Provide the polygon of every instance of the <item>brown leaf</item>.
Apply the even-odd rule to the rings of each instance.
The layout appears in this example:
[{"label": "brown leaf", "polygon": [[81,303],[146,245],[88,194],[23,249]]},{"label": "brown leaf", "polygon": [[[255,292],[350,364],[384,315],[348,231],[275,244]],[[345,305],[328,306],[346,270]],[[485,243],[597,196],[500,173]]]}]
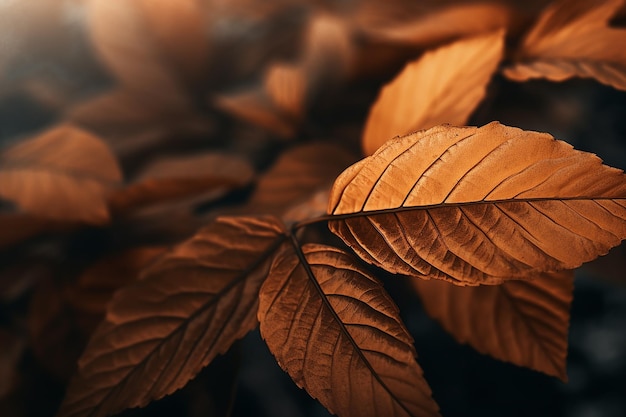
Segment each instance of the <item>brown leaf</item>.
[{"label": "brown leaf", "polygon": [[464,125],[471,114],[486,94],[486,88],[502,57],[504,42],[504,33],[500,31],[471,39],[462,40],[426,53],[420,58],[408,64],[396,78],[382,89],[367,118],[362,139],[362,146],[366,155],[371,155],[388,140],[396,136],[446,123],[457,125]]},{"label": "brown leaf", "polygon": [[68,125],[64,125],[46,131],[32,139],[23,141],[0,153],[0,197],[13,201],[24,211],[45,219],[81,222],[99,224],[107,221],[109,217],[106,201],[107,196],[121,178],[121,173],[116,160],[105,144],[89,133]]},{"label": "brown leaf", "polygon": [[365,2],[355,17],[356,23],[361,31],[367,35],[377,40],[427,47],[448,41],[465,37],[469,37],[507,27],[512,17],[510,8],[504,5],[491,2],[477,2],[466,4],[456,3],[433,9],[433,6],[426,6],[421,2],[387,2],[383,5],[379,2]]},{"label": "brown leaf", "polygon": [[569,317],[569,310],[573,295],[573,271],[563,271],[556,273],[547,273],[529,280],[516,280],[493,286],[459,287],[443,281],[433,280],[411,279],[411,283],[419,295],[426,312],[435,319],[460,343],[468,343],[478,351],[504,361],[527,367],[567,381],[566,368]]},{"label": "brown leaf", "polygon": [[438,409],[417,362],[412,339],[399,317],[399,311],[379,281],[360,268],[352,256],[336,248],[319,245],[304,245],[301,257],[288,250],[276,258],[260,294],[259,317],[261,333],[279,364],[299,386],[305,389],[331,412],[340,416],[439,416]]},{"label": "brown leaf", "polygon": [[281,216],[298,204],[307,200],[310,196],[321,188],[329,186],[344,168],[354,162],[356,158],[342,147],[323,142],[315,142],[294,147],[283,152],[270,169],[260,177],[257,187],[247,206],[249,210],[258,213],[266,213]]},{"label": "brown leaf", "polygon": [[543,272],[572,269],[605,253],[626,237],[626,183],[623,171],[602,165],[595,155],[574,150],[567,143],[554,140],[550,135],[508,127],[495,122],[480,128],[440,126],[389,141],[373,155],[348,168],[336,181],[331,193],[328,214],[342,216],[329,223],[332,231],[338,235],[365,260],[394,273],[441,279],[461,285],[494,284],[507,280],[524,278]]},{"label": "brown leaf", "polygon": [[255,327],[259,288],[267,275],[269,266],[268,257],[274,253],[284,238],[282,225],[272,218],[222,217],[198,232],[194,237],[178,246],[149,267],[143,274],[143,279],[117,292],[109,306],[105,320],[96,331],[79,362],[79,371],[70,385],[59,416],[88,416],[96,417],[114,414],[130,407],[144,406],[149,402],[169,394],[182,387],[217,355],[226,351],[234,341]]},{"label": "brown leaf", "polygon": [[222,153],[207,153],[203,154],[164,158],[155,161],[146,167],[136,181],[127,187],[116,192],[111,199],[111,204],[115,211],[124,211],[141,206],[173,200],[218,190],[226,190],[246,185],[251,181],[254,175],[253,169],[247,161],[239,157]]},{"label": "brown leaf", "polygon": [[[146,96],[161,103],[166,103],[173,108],[188,108],[190,104],[175,70],[157,41],[157,36],[151,24],[160,23],[158,31],[164,32],[163,21],[157,22],[158,15],[167,11],[161,10],[146,12],[145,7],[162,8],[168,2],[148,2],[144,4],[142,0],[92,0],[89,4],[89,29],[95,49],[104,62],[124,86],[142,96]],[[174,2],[181,8],[169,7],[167,13],[177,10],[184,13],[175,13],[176,19],[169,19],[170,24],[174,24],[182,33],[198,31],[196,17],[191,13],[185,12],[188,1]]]},{"label": "brown leaf", "polygon": [[507,77],[516,81],[526,81],[533,78],[546,78],[552,81],[561,81],[574,77],[593,78],[602,83],[626,91],[626,49],[622,47],[626,42],[626,30],[609,27],[609,21],[623,4],[623,0],[603,0],[596,2],[581,0],[559,0],[548,6],[525,38],[516,55],[514,64],[503,71]]}]

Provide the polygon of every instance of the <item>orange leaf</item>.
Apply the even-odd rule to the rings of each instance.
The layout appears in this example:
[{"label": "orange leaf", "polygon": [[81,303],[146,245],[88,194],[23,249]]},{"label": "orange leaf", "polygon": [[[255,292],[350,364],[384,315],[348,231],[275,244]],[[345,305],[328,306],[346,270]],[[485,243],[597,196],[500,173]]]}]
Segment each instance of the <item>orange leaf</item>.
[{"label": "orange leaf", "polygon": [[336,181],[330,196],[328,213],[337,217],[329,223],[331,230],[338,235],[365,260],[394,273],[441,279],[461,285],[496,284],[511,279],[521,279],[543,272],[572,269],[605,253],[626,237],[626,179],[622,171],[604,165],[595,155],[574,150],[569,144],[554,140],[550,135],[508,127],[494,122],[481,128],[440,126],[389,141],[373,155],[348,168]]},{"label": "orange leaf", "polygon": [[398,309],[378,281],[358,265],[352,256],[338,249],[320,245],[305,245],[299,258],[292,250],[284,252],[276,258],[260,293],[259,317],[261,333],[279,364],[299,386],[305,389],[331,412],[340,416],[439,416],[438,408],[431,396],[430,390],[416,361],[412,338],[400,320]]},{"label": "orange leaf", "polygon": [[106,146],[99,139],[84,131],[68,125],[64,125],[46,131],[32,139],[21,142],[0,153],[0,197],[13,201],[24,211],[44,219],[81,222],[99,224],[107,221],[109,217],[106,201],[108,195],[121,179],[121,173],[115,158]]},{"label": "orange leaf", "polygon": [[516,280],[493,286],[461,287],[437,280],[412,279],[411,283],[419,295],[426,312],[435,319],[460,343],[467,343],[483,354],[488,354],[498,359],[536,370],[559,378],[566,381],[566,366],[569,318],[569,310],[573,294],[573,271],[543,274],[530,280]]},{"label": "orange leaf", "polygon": [[546,78],[553,81],[561,81],[574,77],[593,78],[602,83],[626,91],[626,50],[623,46],[626,42],[626,30],[609,27],[609,22],[623,4],[623,0],[604,0],[598,1],[576,0],[561,0],[553,3],[545,10],[523,41],[512,66],[503,71],[507,77],[516,81],[526,81],[533,78]]},{"label": "orange leaf", "polygon": [[282,225],[272,218],[223,217],[201,230],[192,238],[173,249],[144,271],[142,279],[118,291],[109,305],[105,320],[96,331],[79,362],[79,371],[70,384],[59,415],[100,417],[117,413],[129,407],[144,406],[151,401],[169,394],[182,387],[217,355],[226,352],[234,341],[242,337],[257,325],[256,315],[259,289],[266,276],[269,265],[268,259],[284,240]]},{"label": "orange leaf", "polygon": [[388,140],[396,136],[446,123],[457,125],[463,125],[485,95],[487,86],[502,57],[504,38],[504,33],[500,31],[468,40],[462,40],[427,53],[417,60],[409,63],[395,79],[384,87],[371,109],[365,125],[362,141],[362,146],[366,155],[370,155]]}]

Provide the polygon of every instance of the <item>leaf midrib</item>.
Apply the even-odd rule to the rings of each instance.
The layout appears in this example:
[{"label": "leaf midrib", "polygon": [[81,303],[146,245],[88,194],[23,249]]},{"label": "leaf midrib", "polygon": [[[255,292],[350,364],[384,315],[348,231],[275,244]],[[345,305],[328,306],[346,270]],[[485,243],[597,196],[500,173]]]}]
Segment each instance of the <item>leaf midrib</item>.
[{"label": "leaf midrib", "polygon": [[[274,253],[287,237],[284,233],[276,236],[274,242],[260,255],[258,259],[241,273],[240,276],[234,279],[213,297],[193,312],[187,319],[181,320],[181,324],[174,329],[148,352],[142,359],[142,360],[132,367],[133,370],[143,366],[150,357],[168,340],[183,329],[198,316],[208,309],[224,295],[243,282],[251,272],[257,269],[268,257]],[[115,391],[115,389],[107,386],[108,391],[96,407],[86,416],[95,416]],[[125,383],[133,373],[131,370],[112,387],[118,387]],[[79,412],[75,412],[70,415],[80,415],[80,409]]]},{"label": "leaf midrib", "polygon": [[408,415],[412,415],[411,411],[404,404],[389,388],[381,378],[364,355],[361,349],[352,336],[335,310],[330,303],[315,276],[310,265],[303,252],[299,242],[294,234],[290,235],[292,244],[298,258],[306,273],[309,280],[313,285],[316,291],[322,300],[323,304],[331,314],[334,320],[338,325],[341,332],[350,343],[354,350],[373,376],[395,401]]}]

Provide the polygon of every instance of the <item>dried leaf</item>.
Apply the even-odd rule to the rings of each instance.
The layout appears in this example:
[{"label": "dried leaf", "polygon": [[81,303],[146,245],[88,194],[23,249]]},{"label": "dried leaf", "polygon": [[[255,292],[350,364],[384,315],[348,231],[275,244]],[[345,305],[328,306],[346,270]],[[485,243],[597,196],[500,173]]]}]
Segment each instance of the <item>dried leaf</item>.
[{"label": "dried leaf", "polygon": [[284,237],[282,227],[279,222],[271,218],[224,217],[217,220],[152,264],[143,274],[143,279],[117,292],[109,306],[105,320],[96,331],[79,362],[79,371],[71,383],[59,415],[64,416],[104,416],[116,413],[130,407],[144,406],[149,402],[169,394],[182,387],[217,355],[226,351],[234,341],[256,326],[258,292],[269,267],[268,257],[278,248]]},{"label": "dried leaf", "polygon": [[366,155],[371,155],[390,138],[445,123],[456,125],[464,125],[471,114],[485,95],[487,86],[502,57],[504,42],[504,33],[500,31],[471,39],[463,40],[426,53],[419,59],[408,64],[396,78],[382,89],[367,118],[362,140],[362,145]]},{"label": "dried leaf", "polygon": [[[504,5],[490,2],[480,2],[464,4],[458,2],[431,11],[421,2],[410,4],[405,2],[400,5],[390,2],[385,5],[378,2],[370,2],[361,7],[355,19],[360,30],[370,37],[380,41],[399,43],[427,47],[460,38],[469,37],[503,28],[508,27],[512,16],[510,8]],[[422,10],[411,11],[410,8],[417,8]]]},{"label": "dried leaf", "polygon": [[338,249],[320,245],[305,245],[302,249],[302,259],[291,251],[286,251],[276,258],[260,294],[259,317],[262,335],[280,365],[300,387],[305,389],[331,412],[340,416],[439,416],[438,409],[417,362],[412,338],[400,320],[398,309],[378,281],[358,265],[352,256]]},{"label": "dried leaf", "polygon": [[356,159],[352,154],[341,147],[323,142],[315,142],[295,147],[283,152],[273,165],[259,180],[257,187],[248,204],[248,210],[258,213],[266,213],[281,216],[297,204],[307,200],[310,196],[321,188],[329,186],[343,169]]},{"label": "dried leaf", "polygon": [[561,81],[574,77],[593,78],[602,83],[626,91],[626,49],[622,47],[626,42],[626,30],[609,27],[609,21],[623,4],[623,0],[603,0],[596,2],[581,0],[560,0],[548,6],[523,41],[512,66],[503,71],[507,77],[516,81],[524,81],[534,78],[546,78],[553,81]]},{"label": "dried leaf", "polygon": [[132,184],[114,194],[111,199],[111,204],[115,211],[125,211],[140,206],[174,200],[217,190],[226,190],[246,185],[252,180],[254,173],[253,169],[247,161],[239,157],[222,153],[208,153],[196,155],[164,158],[155,161],[146,167],[137,180]]},{"label": "dried leaf", "polygon": [[6,150],[0,154],[0,197],[13,201],[24,211],[45,219],[81,222],[99,224],[107,221],[109,217],[106,201],[107,196],[121,178],[121,173],[115,158],[106,146],[99,139],[84,131],[68,125],[64,125],[46,131],[32,139],[21,142]]},{"label": "dried leaf", "polygon": [[481,353],[490,355],[498,359],[536,370],[567,381],[566,368],[569,317],[569,310],[573,295],[573,271],[564,271],[556,273],[547,273],[530,280],[522,280],[510,281],[494,286],[460,287],[443,281],[412,279],[411,283],[419,295],[426,312],[435,319],[460,343],[468,343]]},{"label": "dried leaf", "polygon": [[526,278],[542,272],[572,269],[605,253],[626,237],[626,183],[623,172],[603,165],[595,155],[574,150],[567,143],[554,140],[550,135],[507,127],[495,122],[480,128],[441,126],[389,141],[374,154],[349,168],[336,181],[330,196],[328,214],[342,216],[329,223],[331,230],[338,235],[365,260],[395,273],[446,280],[461,285],[496,284],[506,280]]}]

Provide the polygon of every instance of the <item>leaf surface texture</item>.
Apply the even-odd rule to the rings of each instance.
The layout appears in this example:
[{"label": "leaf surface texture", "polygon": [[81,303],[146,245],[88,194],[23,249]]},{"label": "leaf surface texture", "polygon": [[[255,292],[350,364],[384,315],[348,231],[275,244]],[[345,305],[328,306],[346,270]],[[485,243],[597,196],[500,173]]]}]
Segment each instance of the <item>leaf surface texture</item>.
[{"label": "leaf surface texture", "polygon": [[481,128],[440,126],[390,141],[371,156],[350,167],[338,177],[331,192],[328,214],[343,216],[329,223],[331,230],[338,235],[365,260],[395,273],[448,280],[461,285],[496,284],[511,279],[528,277],[539,272],[574,268],[603,254],[626,237],[626,181],[622,171],[604,165],[596,155],[574,150],[568,143],[555,140],[550,135],[508,127],[494,122]]},{"label": "leaf surface texture", "polygon": [[79,362],[79,371],[71,383],[60,412],[60,416],[103,416],[117,413],[129,407],[145,406],[149,402],[169,394],[182,387],[217,355],[225,352],[231,344],[257,325],[258,292],[269,267],[268,258],[282,242],[282,225],[272,218],[222,217],[198,232],[194,237],[178,246],[145,270],[142,279],[116,293],[109,306],[105,320],[96,331]]},{"label": "leaf surface texture", "polygon": [[260,294],[259,318],[261,325],[261,333],[278,362],[299,386],[305,389],[331,412],[341,416],[439,416],[437,406],[430,396],[430,390],[416,361],[412,338],[400,320],[398,309],[378,281],[359,266],[351,255],[333,247],[308,244],[302,248],[301,259],[291,250],[285,251],[276,258]]}]

